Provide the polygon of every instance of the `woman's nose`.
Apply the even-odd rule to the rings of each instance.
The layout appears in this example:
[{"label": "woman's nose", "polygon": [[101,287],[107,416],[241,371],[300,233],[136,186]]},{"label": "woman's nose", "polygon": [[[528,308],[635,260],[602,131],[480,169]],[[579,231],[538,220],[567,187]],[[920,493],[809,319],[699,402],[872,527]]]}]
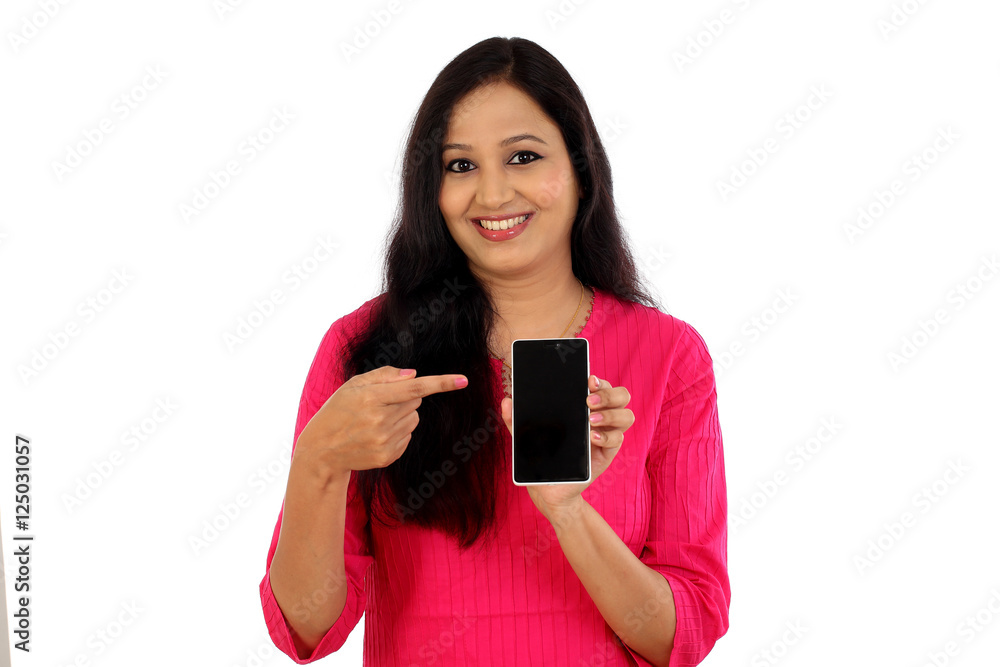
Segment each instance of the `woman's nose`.
[{"label": "woman's nose", "polygon": [[487,209],[498,209],[513,198],[514,191],[507,174],[506,170],[501,167],[480,167],[480,176],[477,187],[477,204]]}]

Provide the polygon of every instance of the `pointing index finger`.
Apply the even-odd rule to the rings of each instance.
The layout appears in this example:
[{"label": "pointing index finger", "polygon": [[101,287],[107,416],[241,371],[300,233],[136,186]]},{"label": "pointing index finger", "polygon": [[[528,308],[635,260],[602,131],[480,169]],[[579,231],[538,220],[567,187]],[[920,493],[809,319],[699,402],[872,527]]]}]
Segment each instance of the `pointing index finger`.
[{"label": "pointing index finger", "polygon": [[416,377],[387,384],[381,386],[384,403],[388,404],[402,402],[416,398],[422,398],[432,394],[456,390],[469,385],[466,376],[459,374],[447,374]]}]

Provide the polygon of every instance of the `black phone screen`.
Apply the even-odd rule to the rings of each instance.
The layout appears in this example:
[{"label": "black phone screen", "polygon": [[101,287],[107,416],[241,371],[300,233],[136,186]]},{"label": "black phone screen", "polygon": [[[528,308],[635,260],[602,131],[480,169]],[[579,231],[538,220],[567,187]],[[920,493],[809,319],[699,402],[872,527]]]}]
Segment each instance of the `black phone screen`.
[{"label": "black phone screen", "polygon": [[590,481],[590,437],[589,410],[587,406],[589,367],[589,344],[586,338],[562,338],[558,339],[519,339],[512,342],[512,476],[515,484],[556,483]]}]

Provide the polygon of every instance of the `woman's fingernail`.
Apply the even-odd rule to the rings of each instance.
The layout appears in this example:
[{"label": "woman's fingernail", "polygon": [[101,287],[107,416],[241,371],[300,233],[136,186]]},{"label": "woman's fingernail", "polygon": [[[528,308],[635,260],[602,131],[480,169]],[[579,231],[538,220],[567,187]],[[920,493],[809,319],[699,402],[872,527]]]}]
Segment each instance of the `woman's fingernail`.
[{"label": "woman's fingernail", "polygon": [[590,422],[595,423],[602,421],[603,417],[604,416],[600,413],[594,413],[590,415]]},{"label": "woman's fingernail", "polygon": [[465,377],[458,377],[460,378],[456,378],[454,382],[456,387],[464,387],[468,385],[468,379]]},{"label": "woman's fingernail", "polygon": [[595,406],[599,404],[600,402],[600,396],[596,394],[592,394],[588,399],[588,403],[591,405]]},{"label": "woman's fingernail", "polygon": [[415,369],[407,369],[403,368],[405,369],[400,369],[399,374],[400,376],[404,376],[409,374],[415,371]]}]

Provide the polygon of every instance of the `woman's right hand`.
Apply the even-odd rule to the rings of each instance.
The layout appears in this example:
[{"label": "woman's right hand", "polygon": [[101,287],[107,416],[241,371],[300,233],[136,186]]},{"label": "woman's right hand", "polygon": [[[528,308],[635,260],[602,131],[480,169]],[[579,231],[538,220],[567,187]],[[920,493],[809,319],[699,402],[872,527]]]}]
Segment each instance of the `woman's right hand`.
[{"label": "woman's right hand", "polygon": [[296,443],[292,463],[307,467],[327,477],[348,475],[350,471],[386,467],[402,456],[419,421],[417,410],[423,397],[431,394],[458,389],[469,384],[464,375],[440,375],[416,377],[414,369],[406,369],[405,375],[394,366],[384,366],[369,372],[357,375],[344,382],[314,415],[302,430]]}]

